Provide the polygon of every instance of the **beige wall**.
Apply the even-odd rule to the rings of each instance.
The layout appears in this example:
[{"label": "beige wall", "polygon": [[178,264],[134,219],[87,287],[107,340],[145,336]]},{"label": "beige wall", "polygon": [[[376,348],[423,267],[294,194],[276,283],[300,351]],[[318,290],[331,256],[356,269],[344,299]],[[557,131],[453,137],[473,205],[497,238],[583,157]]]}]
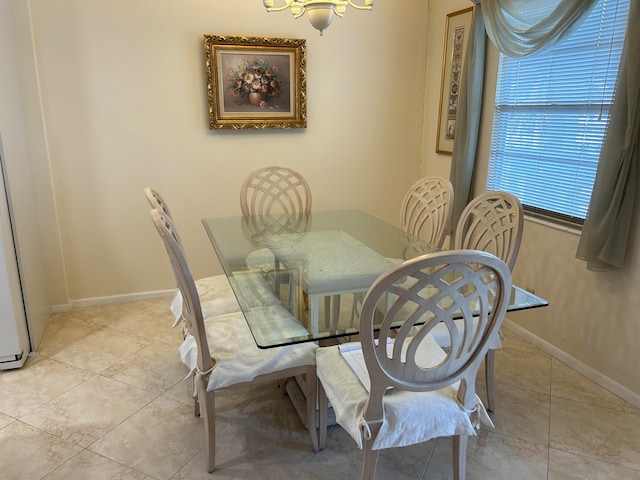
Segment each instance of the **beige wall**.
[{"label": "beige wall", "polygon": [[[636,345],[640,335],[640,269],[637,252],[638,222],[633,224],[629,267],[621,271],[597,273],[587,271],[585,263],[574,258],[580,234],[527,220],[524,229],[523,243],[514,272],[514,283],[532,289],[539,295],[549,300],[550,305],[544,308],[510,314],[509,319],[515,323],[515,328],[522,328],[540,345],[558,355],[592,377],[600,380],[621,395],[640,406],[640,356]],[[446,14],[470,6],[467,0],[444,2],[432,0],[430,4],[430,22],[428,42],[428,93],[425,100],[425,118],[423,168],[425,174],[448,174],[451,156],[435,154],[435,135],[437,118],[441,61]],[[487,63],[485,69],[485,90],[475,189],[477,193],[485,190],[498,56],[496,48],[488,41]]]},{"label": "beige wall", "polygon": [[[40,89],[42,101],[38,105],[29,94],[23,107],[35,177],[49,178],[51,186],[40,193],[41,234],[44,238],[51,303],[55,304],[172,288],[172,281],[161,246],[150,223],[141,189],[149,184],[161,191],[172,206],[197,276],[220,271],[199,219],[204,216],[238,214],[238,188],[247,171],[269,163],[281,163],[298,169],[311,181],[315,208],[360,207],[395,224],[402,193],[418,175],[449,175],[450,156],[435,154],[445,14],[471,5],[467,0],[402,0],[401,10],[396,1],[380,0],[372,12],[349,11],[320,37],[303,18],[295,21],[286,13],[266,14],[258,0],[187,0],[180,2],[113,0],[0,0],[13,5],[17,16],[17,53],[30,49],[29,21],[33,26],[33,62],[21,65],[22,87],[28,94]],[[551,302],[549,307],[511,315],[510,319],[549,349],[556,349],[593,376],[605,375],[604,383],[637,402],[640,397],[640,373],[635,344],[640,335],[637,256],[633,250],[630,268],[620,272],[591,273],[574,257],[578,236],[527,220],[521,254],[514,274],[516,283],[533,289]],[[209,132],[207,126],[201,43],[202,33],[240,34],[308,39],[309,125],[305,131]],[[480,159],[486,158],[491,121],[491,90],[495,77],[497,54],[489,49]],[[477,190],[483,190],[485,166],[481,161]]]},{"label": "beige wall", "polygon": [[[162,247],[150,222],[142,190],[146,186],[157,188],[171,205],[197,276],[221,271],[200,221],[201,217],[239,214],[239,187],[246,173],[274,162],[300,170],[310,180],[315,209],[359,207],[395,223],[403,191],[419,176],[426,46],[427,4],[420,0],[404,0],[402,10],[382,1],[372,12],[348,11],[344,19],[337,18],[321,38],[304,17],[295,21],[288,12],[268,14],[257,0],[190,0],[160,3],[155,0],[54,0],[30,0],[31,16],[40,86],[70,301],[171,288],[173,282]],[[307,38],[308,128],[300,131],[216,132],[208,131],[202,44],[203,33]]]}]

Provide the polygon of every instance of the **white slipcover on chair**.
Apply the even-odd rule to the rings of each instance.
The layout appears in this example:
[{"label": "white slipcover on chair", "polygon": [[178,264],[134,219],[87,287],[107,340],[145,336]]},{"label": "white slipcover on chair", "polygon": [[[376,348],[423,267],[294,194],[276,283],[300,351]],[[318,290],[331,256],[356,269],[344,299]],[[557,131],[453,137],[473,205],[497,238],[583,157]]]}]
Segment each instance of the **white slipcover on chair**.
[{"label": "white slipcover on chair", "polygon": [[[379,449],[406,446],[442,436],[453,436],[454,460],[453,477],[460,480],[465,478],[467,436],[474,435],[479,420],[492,425],[479,397],[475,393],[475,380],[478,369],[489,347],[490,340],[502,323],[509,299],[511,276],[509,269],[500,259],[488,253],[476,251],[453,251],[429,254],[406,261],[379,277],[366,294],[360,320],[361,351],[353,345],[319,348],[316,353],[317,372],[319,381],[320,435],[320,449],[325,446],[328,401],[332,405],[338,422],[365,451],[362,479],[373,479]],[[446,353],[431,336],[432,329],[439,324],[444,325],[450,335],[450,348]],[[393,299],[381,321],[379,303],[388,303],[389,293]],[[462,323],[454,322],[453,317],[463,315]]]},{"label": "white slipcover on chair", "polygon": [[[212,472],[215,467],[215,408],[214,391],[221,389],[275,381],[302,374],[306,375],[306,420],[314,451],[318,450],[315,414],[317,385],[315,366],[315,344],[308,343],[265,349],[258,349],[242,313],[238,312],[204,318],[196,286],[170,217],[157,209],[152,209],[151,217],[165,245],[178,286],[182,293],[184,321],[188,334],[179,349],[181,358],[194,378],[194,384],[205,423],[205,453],[207,471]],[[281,306],[266,306],[273,310],[273,317],[279,324],[278,328],[285,328],[289,331],[299,330],[301,336],[308,333],[304,327]]]}]

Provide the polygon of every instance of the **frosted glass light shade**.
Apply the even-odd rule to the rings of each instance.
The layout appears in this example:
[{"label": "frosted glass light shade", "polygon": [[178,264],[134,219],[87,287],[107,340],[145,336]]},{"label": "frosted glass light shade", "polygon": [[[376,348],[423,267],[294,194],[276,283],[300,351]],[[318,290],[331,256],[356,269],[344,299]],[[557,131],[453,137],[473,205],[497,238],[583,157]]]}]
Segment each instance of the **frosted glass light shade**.
[{"label": "frosted glass light shade", "polygon": [[313,27],[320,31],[321,34],[331,23],[333,15],[333,5],[330,4],[326,5],[311,5],[306,7],[308,18]]},{"label": "frosted glass light shade", "polygon": [[268,12],[277,12],[289,9],[295,18],[298,18],[306,12],[309,20],[313,27],[320,31],[320,35],[330,25],[334,14],[342,18],[346,12],[348,5],[359,10],[372,10],[375,0],[359,0],[364,1],[364,5],[356,3],[357,0],[279,0],[283,3],[276,7],[274,0],[263,0],[263,4]]}]

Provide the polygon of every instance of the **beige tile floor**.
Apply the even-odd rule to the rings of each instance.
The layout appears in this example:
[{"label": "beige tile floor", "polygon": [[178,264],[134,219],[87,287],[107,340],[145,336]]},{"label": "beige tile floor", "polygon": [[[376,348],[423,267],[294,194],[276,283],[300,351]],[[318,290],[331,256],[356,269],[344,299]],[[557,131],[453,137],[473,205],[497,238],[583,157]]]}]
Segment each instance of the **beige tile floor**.
[{"label": "beige tile floor", "polygon": [[[182,382],[185,372],[175,350],[181,339],[180,329],[172,329],[167,299],[86,308],[53,316],[38,352],[21,370],[0,371],[0,480],[171,479],[350,479],[359,478],[362,454],[339,426],[330,430],[326,449],[315,454],[289,400],[273,385],[223,392],[217,396],[217,469],[211,476],[204,471],[202,420],[193,416],[188,382]],[[640,411],[508,331],[504,349],[496,353],[497,411],[493,415],[496,431],[483,430],[469,442],[467,479],[514,480],[640,479]],[[406,448],[382,451],[376,479],[447,479],[452,477],[450,439],[441,439]],[[479,393],[484,396],[482,378],[478,380]]]}]

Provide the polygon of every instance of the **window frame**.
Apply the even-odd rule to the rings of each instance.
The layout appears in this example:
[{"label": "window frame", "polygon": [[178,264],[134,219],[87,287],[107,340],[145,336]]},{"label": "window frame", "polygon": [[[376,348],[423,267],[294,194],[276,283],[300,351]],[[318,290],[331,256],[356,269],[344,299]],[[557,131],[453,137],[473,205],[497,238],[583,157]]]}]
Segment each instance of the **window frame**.
[{"label": "window frame", "polygon": [[[582,182],[579,189],[580,198],[586,198],[586,207],[583,200],[579,204],[580,210],[573,210],[569,212],[544,208],[546,206],[558,207],[552,203],[544,203],[540,201],[532,201],[530,196],[523,196],[521,191],[513,185],[519,179],[521,184],[526,185],[528,178],[524,173],[530,165],[532,170],[536,167],[545,166],[545,160],[539,160],[531,161],[523,159],[516,160],[520,166],[521,171],[514,175],[501,175],[507,178],[512,178],[511,182],[505,181],[500,178],[496,179],[496,158],[500,156],[507,156],[508,146],[516,146],[526,144],[524,140],[509,143],[510,138],[509,131],[500,132],[496,125],[502,121],[503,127],[508,123],[500,115],[509,116],[508,110],[515,112],[509,117],[516,120],[519,113],[523,112],[544,109],[544,114],[538,113],[539,117],[547,120],[554,116],[547,112],[554,109],[566,112],[576,105],[567,102],[558,104],[529,104],[521,102],[515,105],[506,103],[501,106],[500,88],[503,80],[501,70],[504,54],[499,52],[498,65],[496,73],[495,95],[493,103],[493,114],[491,135],[489,148],[485,186],[487,190],[506,190],[520,198],[527,215],[564,226],[579,228],[583,225],[585,219],[588,214],[588,208],[593,188],[593,181],[596,175],[601,147],[606,135],[610,109],[615,97],[615,92],[613,87],[611,94],[610,102],[602,106],[591,102],[591,99],[578,105],[580,109],[586,112],[590,110],[593,116],[593,108],[596,104],[600,110],[602,118],[607,121],[601,134],[601,138],[596,146],[591,142],[591,159],[596,158],[595,162],[591,161],[591,170],[593,177],[590,181],[589,192],[587,196]],[[624,38],[629,5],[629,0],[620,0],[614,3],[607,0],[611,17],[603,21],[611,23],[618,17],[618,23],[615,24],[614,31],[618,36],[614,43],[620,52]],[[608,54],[608,62],[602,63],[602,55],[593,56],[594,62],[590,65],[595,65],[599,56],[601,63],[601,69],[608,70],[608,76],[613,70],[613,86],[618,73],[619,56],[609,51],[611,40],[607,43],[603,41],[607,35],[603,35],[600,39],[600,46],[596,47],[596,54],[599,47],[601,53],[606,47]],[[535,192],[543,192],[543,198],[553,198],[555,193],[545,192],[546,185],[551,185],[554,192],[565,191],[560,190],[563,186],[563,179],[556,183],[549,183],[543,174],[536,178],[537,185],[533,189],[525,188]],[[548,57],[558,51],[566,50],[565,44],[561,43],[538,54]],[[592,11],[590,16],[595,14],[600,17],[602,9],[606,7],[600,1]],[[505,57],[514,63],[527,62],[528,57],[514,59],[510,57]],[[557,162],[557,158],[547,152],[547,160]],[[541,138],[548,139],[555,131],[547,131]],[[509,168],[508,159],[503,162],[499,162],[505,170]],[[572,177],[583,182],[578,173]],[[618,11],[619,5],[623,5],[622,15]],[[575,33],[579,38],[581,25]],[[578,48],[574,46],[569,52],[575,52]],[[584,217],[574,214],[584,212]],[[547,91],[553,91],[552,87],[547,87]],[[530,57],[536,59],[536,53]],[[594,157],[594,148],[598,148]],[[533,146],[529,152],[535,151]],[[606,78],[611,84],[611,78]],[[577,121],[571,125],[578,125]],[[496,145],[497,140],[502,143]],[[563,139],[556,142],[564,142]],[[579,164],[576,168],[582,168]],[[571,171],[572,167],[565,171]],[[609,37],[613,38],[609,32]],[[566,167],[557,167],[561,169]]]}]

